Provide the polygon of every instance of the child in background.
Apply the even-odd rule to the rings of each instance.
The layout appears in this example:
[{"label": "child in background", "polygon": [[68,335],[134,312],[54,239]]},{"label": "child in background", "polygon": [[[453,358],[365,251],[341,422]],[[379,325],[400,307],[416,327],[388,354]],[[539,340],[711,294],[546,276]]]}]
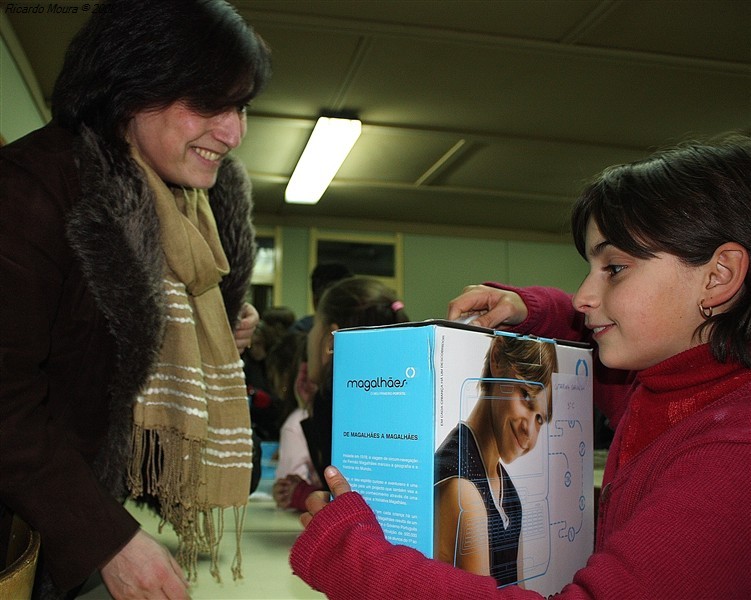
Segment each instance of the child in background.
[{"label": "child in background", "polygon": [[278,441],[282,424],[297,405],[292,384],[296,373],[297,357],[301,344],[304,344],[304,333],[288,331],[286,324],[266,321],[267,315],[276,320],[281,309],[268,309],[264,314],[254,332],[252,344],[243,355],[247,390],[254,430],[263,441]]},{"label": "child in background", "polygon": [[279,440],[282,425],[287,418],[298,405],[295,388],[295,381],[301,358],[304,352],[306,333],[292,331],[284,331],[268,352],[265,362],[269,386],[276,401],[276,419],[274,426],[276,435],[275,439]]},{"label": "child in background", "polygon": [[[514,289],[498,285],[472,287],[450,304],[448,318],[477,313],[476,325],[504,327],[554,338],[595,341],[602,368],[596,372],[595,399],[616,430],[604,474],[594,553],[556,598],[742,599],[751,597],[751,523],[746,502],[751,484],[751,307],[749,261],[751,250],[751,137],[739,136],[716,143],[687,145],[632,164],[610,168],[587,187],[572,209],[572,230],[577,249],[589,263],[590,271],[571,301],[564,292],[543,288]],[[447,599],[458,598],[540,599],[540,594],[514,586],[499,588],[492,577],[473,574],[425,557],[414,549],[388,544],[371,510],[333,466],[326,475],[335,500],[328,505],[328,494],[313,493],[301,518],[306,528],[291,551],[291,565],[299,576],[332,599],[353,598]],[[634,381],[625,395],[618,382]]]},{"label": "child in background", "polygon": [[[396,324],[409,321],[402,302],[398,300],[393,292],[377,280],[365,277],[352,277],[338,281],[326,289],[317,306],[312,327],[307,337],[307,375],[311,383],[319,386],[309,409],[310,415],[300,422],[315,472],[320,482],[325,486],[323,471],[331,463],[332,417],[333,355],[334,332],[342,328]],[[288,482],[284,487],[283,498],[289,498],[289,504],[304,509],[303,501],[313,488],[307,486],[298,491],[297,486],[304,485],[304,480]],[[278,495],[282,498],[281,488]]]},{"label": "child in background", "polygon": [[284,422],[280,431],[278,464],[272,493],[277,506],[282,509],[292,509],[304,511],[307,495],[316,490],[322,489],[322,485],[311,459],[306,440],[300,422],[310,416],[309,410],[318,388],[307,377],[307,359],[305,349],[307,334],[300,332],[292,334],[300,337],[300,345],[295,363],[291,365],[295,373],[294,380],[290,384],[297,402],[297,408],[291,412]]}]

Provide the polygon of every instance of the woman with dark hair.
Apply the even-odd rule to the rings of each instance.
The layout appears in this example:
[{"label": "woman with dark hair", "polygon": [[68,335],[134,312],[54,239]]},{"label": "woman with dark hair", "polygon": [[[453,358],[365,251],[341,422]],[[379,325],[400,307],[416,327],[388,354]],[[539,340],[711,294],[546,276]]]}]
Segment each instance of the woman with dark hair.
[{"label": "woman with dark hair", "polygon": [[52,117],[59,125],[74,131],[85,125],[98,133],[107,143],[123,145],[126,126],[139,111],[164,108],[179,101],[195,112],[206,116],[221,113],[232,107],[240,111],[262,90],[270,72],[268,51],[262,41],[228,3],[209,0],[160,0],[159,4],[147,0],[113,0],[73,39],[66,53],[63,67],[54,87],[52,102]]},{"label": "woman with dark hair", "polygon": [[[751,314],[749,255],[751,251],[751,137],[740,136],[711,143],[686,145],[638,162],[609,169],[587,187],[573,208],[572,227],[576,246],[589,264],[589,273],[572,299],[558,289],[514,288],[497,284],[470,287],[449,305],[449,319],[476,313],[475,324],[564,339],[593,341],[597,346],[595,400],[616,429],[604,474],[594,553],[555,598],[567,599],[646,598],[751,598],[751,522],[748,518],[747,498],[751,483]],[[540,594],[514,586],[499,588],[495,579],[466,572],[427,558],[414,550],[387,543],[372,511],[333,466],[326,473],[335,501],[314,494],[302,519],[307,528],[292,548],[291,563],[296,573],[331,598],[473,598],[540,599]]]},{"label": "woman with dark hair", "polygon": [[[17,515],[41,534],[41,552],[34,597],[70,597],[97,568],[112,597],[188,597],[186,578],[194,578],[199,551],[209,550],[215,576],[222,510],[232,507],[238,515],[247,502],[253,451],[240,351],[248,345],[258,314],[242,300],[249,284],[254,249],[250,187],[245,170],[227,156],[246,134],[246,104],[260,92],[271,71],[267,46],[224,0],[115,0],[102,5],[72,41],[53,92],[52,123],[0,150],[0,275],[5,291],[0,307],[3,335],[0,356],[0,538],[11,515]],[[150,502],[174,527],[179,539],[177,561],[142,529],[121,503],[129,495]],[[237,560],[232,575],[240,576]]]}]

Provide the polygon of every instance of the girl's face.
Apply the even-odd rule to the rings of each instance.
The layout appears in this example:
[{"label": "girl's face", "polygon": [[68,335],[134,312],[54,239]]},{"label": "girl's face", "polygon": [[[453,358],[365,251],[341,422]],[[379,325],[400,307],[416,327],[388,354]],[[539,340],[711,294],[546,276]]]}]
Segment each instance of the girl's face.
[{"label": "girl's face", "polygon": [[323,367],[327,365],[331,360],[333,345],[333,337],[332,333],[335,328],[330,326],[325,323],[319,313],[315,313],[313,327],[309,332],[307,338],[307,350],[308,376],[309,380],[316,384],[320,384]]},{"label": "girl's face", "polygon": [[535,448],[540,431],[546,419],[549,389],[536,386],[516,385],[498,382],[494,384],[494,395],[499,397],[490,400],[491,404],[491,420],[497,447],[501,459],[505,464],[509,464]]},{"label": "girl's face", "polygon": [[238,146],[246,133],[246,117],[244,108],[240,109],[232,108],[215,115],[207,116],[197,113],[181,102],[175,102],[162,109],[141,111],[132,118],[127,127],[126,140],[137,149],[144,160],[159,176],[163,181],[176,185],[207,190],[214,185],[220,164],[229,151]]},{"label": "girl's face", "polygon": [[585,315],[585,325],[593,331],[593,339],[598,343],[601,362],[611,368],[634,370],[645,369],[699,344],[694,333],[703,320],[698,307],[705,275],[702,268],[687,266],[672,254],[658,253],[655,258],[645,259],[636,258],[611,245],[603,237],[594,221],[590,219],[586,234],[586,252],[590,270],[573,299],[574,307]]}]

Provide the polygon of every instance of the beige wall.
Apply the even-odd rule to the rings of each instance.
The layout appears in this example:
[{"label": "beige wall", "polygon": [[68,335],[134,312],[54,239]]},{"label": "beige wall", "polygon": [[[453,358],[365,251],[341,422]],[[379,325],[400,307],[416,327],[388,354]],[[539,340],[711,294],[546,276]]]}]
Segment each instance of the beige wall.
[{"label": "beige wall", "polygon": [[[6,142],[14,141],[29,132],[42,126],[46,122],[48,115],[45,109],[40,110],[36,101],[34,91],[39,95],[34,82],[30,82],[22,76],[23,63],[24,59],[22,53],[16,52],[15,57],[11,51],[17,44],[16,40],[11,28],[7,24],[4,15],[0,14],[0,62],[0,134]],[[20,66],[17,61],[21,61]]]},{"label": "beige wall", "polygon": [[[448,302],[460,293],[464,286],[489,280],[522,286],[531,285],[555,286],[573,293],[586,273],[586,264],[577,253],[572,243],[561,243],[466,237],[462,235],[435,235],[412,233],[404,233],[403,237],[404,265],[404,300],[407,313],[414,320],[445,317]],[[287,306],[300,316],[307,313],[309,298],[309,229],[302,227],[281,227],[282,267],[280,304]]]}]

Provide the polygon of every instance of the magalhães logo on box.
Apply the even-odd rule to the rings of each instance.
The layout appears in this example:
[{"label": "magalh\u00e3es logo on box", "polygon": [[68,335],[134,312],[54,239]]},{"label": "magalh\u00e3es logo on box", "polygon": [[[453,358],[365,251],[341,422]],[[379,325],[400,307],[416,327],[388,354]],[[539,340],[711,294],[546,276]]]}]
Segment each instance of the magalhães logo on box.
[{"label": "magalh\u00e3es logo on box", "polygon": [[377,376],[373,378],[363,379],[351,379],[347,381],[347,388],[357,388],[367,392],[374,390],[391,389],[399,389],[405,387],[410,379],[413,379],[416,375],[416,369],[413,367],[408,367],[405,371],[405,378]]}]

